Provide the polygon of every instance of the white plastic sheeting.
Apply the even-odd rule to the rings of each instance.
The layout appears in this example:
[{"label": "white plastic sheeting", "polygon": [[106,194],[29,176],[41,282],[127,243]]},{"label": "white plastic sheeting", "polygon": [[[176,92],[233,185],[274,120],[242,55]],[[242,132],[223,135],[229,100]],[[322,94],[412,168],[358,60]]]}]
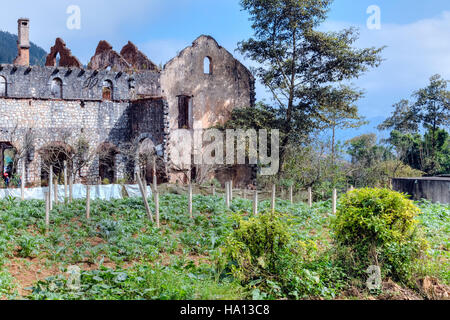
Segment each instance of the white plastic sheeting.
[{"label": "white plastic sheeting", "polygon": [[[121,199],[125,197],[135,198],[141,196],[140,190],[138,185],[97,185],[93,186],[90,186],[90,197],[92,201],[97,199],[104,200]],[[24,194],[24,200],[44,200],[45,192],[49,191],[49,187],[41,187],[39,188],[26,188]],[[10,197],[21,199],[21,189],[0,189],[0,199],[4,199]],[[75,184],[73,187],[73,199],[82,199],[86,198],[87,190],[86,186],[81,184]],[[58,187],[58,201],[63,202],[65,197],[64,186],[60,185]],[[151,199],[152,193],[150,186],[147,186],[147,197]],[[52,199],[55,198],[53,194],[54,190],[51,190],[52,194]],[[67,186],[67,194],[69,188]]]}]

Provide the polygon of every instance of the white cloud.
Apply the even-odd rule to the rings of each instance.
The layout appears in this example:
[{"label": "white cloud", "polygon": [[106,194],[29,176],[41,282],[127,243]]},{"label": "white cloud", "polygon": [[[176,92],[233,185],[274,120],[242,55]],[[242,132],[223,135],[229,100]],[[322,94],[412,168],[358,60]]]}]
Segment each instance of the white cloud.
[{"label": "white cloud", "polygon": [[[362,112],[369,116],[387,115],[386,111],[391,112],[390,106],[402,98],[408,98],[412,92],[425,86],[432,75],[441,74],[445,79],[450,79],[450,43],[449,39],[450,23],[450,11],[445,11],[439,16],[414,22],[409,24],[382,24],[381,30],[368,30],[366,26],[360,26],[360,39],[357,43],[357,47],[376,47],[387,46],[382,55],[385,60],[379,68],[370,71],[355,82],[355,84],[367,90],[367,98],[362,101]],[[344,22],[329,22],[324,25],[324,30],[340,30],[351,25]]]}]

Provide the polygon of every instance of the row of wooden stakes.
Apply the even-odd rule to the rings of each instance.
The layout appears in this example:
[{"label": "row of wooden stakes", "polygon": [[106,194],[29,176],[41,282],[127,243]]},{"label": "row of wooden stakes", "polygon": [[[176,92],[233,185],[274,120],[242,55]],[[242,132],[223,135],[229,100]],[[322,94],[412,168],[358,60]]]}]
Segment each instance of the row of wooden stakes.
[{"label": "row of wooden stakes", "polygon": [[[155,219],[148,203],[146,188],[143,182],[139,171],[136,176],[136,177],[143,200],[146,212],[148,217],[152,223],[156,223],[158,229],[160,226],[160,218],[159,195],[157,184],[157,178],[155,174],[153,177],[153,193],[155,208]],[[226,206],[230,208],[233,197],[233,181],[225,182],[225,198]],[[46,206],[45,222],[47,227],[49,226],[49,216],[53,206],[51,192],[45,192]],[[190,217],[193,218],[193,187],[191,183],[189,183],[188,190],[188,212]],[[90,220],[90,186],[87,184],[86,201],[86,218]],[[253,190],[253,215],[258,215],[258,190]],[[271,202],[271,209],[274,213],[276,209],[276,187],[275,183],[272,187]],[[332,211],[334,215],[337,210],[337,190],[334,188],[332,199]],[[313,197],[312,188],[308,188],[308,204],[311,208],[313,204]],[[58,194],[57,183],[54,184],[54,202],[58,205]],[[294,203],[293,198],[293,188],[292,185],[289,189],[289,198],[291,203]],[[72,202],[71,197],[67,198],[67,183],[65,183],[65,202]],[[216,197],[216,189],[214,185],[212,187],[212,195]],[[246,198],[246,190],[243,190],[243,197]],[[52,189],[50,184],[49,191]]]}]

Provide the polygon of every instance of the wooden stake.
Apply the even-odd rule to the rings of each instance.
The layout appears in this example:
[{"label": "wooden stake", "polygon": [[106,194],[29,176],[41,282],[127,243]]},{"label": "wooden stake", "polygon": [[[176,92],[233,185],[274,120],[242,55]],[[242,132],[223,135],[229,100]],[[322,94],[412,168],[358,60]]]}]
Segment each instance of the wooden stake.
[{"label": "wooden stake", "polygon": [[47,192],[44,193],[45,201],[45,219],[46,229],[48,230],[49,225],[50,207],[50,194]]},{"label": "wooden stake", "polygon": [[52,194],[53,182],[53,166],[50,166],[49,179],[48,185],[49,189],[50,205],[50,212],[53,208]]},{"label": "wooden stake", "polygon": [[216,196],[216,189],[215,185],[212,185],[212,196]]},{"label": "wooden stake", "polygon": [[272,213],[275,213],[276,201],[276,186],[277,185],[273,184],[272,189],[272,201],[271,205]]},{"label": "wooden stake", "polygon": [[337,190],[335,189],[333,189],[332,206],[332,213],[335,214],[336,214],[337,210]]},{"label": "wooden stake", "polygon": [[233,182],[234,181],[230,180],[229,185],[229,194],[230,202],[234,201],[233,200]]},{"label": "wooden stake", "polygon": [[22,161],[22,170],[21,187],[21,200],[24,201],[25,197],[25,188],[26,176],[26,172],[25,168],[26,162],[24,158]]},{"label": "wooden stake", "polygon": [[54,199],[55,205],[58,205],[59,202],[58,197],[58,181],[56,177],[53,185],[54,187]]},{"label": "wooden stake", "polygon": [[143,199],[146,211],[148,216],[152,223],[153,221],[154,223],[153,215],[150,209],[147,199],[147,192],[146,188],[145,188],[140,176],[140,172],[138,171],[136,175],[137,180]]},{"label": "wooden stake", "polygon": [[254,191],[253,202],[253,215],[256,216],[258,215],[258,191],[256,190]]},{"label": "wooden stake", "polygon": [[226,204],[227,208],[230,208],[230,182],[226,182],[225,184],[226,200]]},{"label": "wooden stake", "polygon": [[155,210],[156,222],[157,228],[160,228],[160,217],[159,200],[159,192],[157,191],[156,190],[154,198],[155,204]]},{"label": "wooden stake", "polygon": [[90,220],[90,187],[88,184],[86,187],[86,219]]},{"label": "wooden stake", "polygon": [[64,161],[64,203],[67,203],[68,197],[68,187],[67,170],[67,161]]},{"label": "wooden stake", "polygon": [[71,172],[69,179],[69,203],[72,203],[73,201],[73,172]]},{"label": "wooden stake", "polygon": [[190,218],[193,218],[193,194],[192,185],[193,184],[189,183],[188,192],[188,210]]},{"label": "wooden stake", "polygon": [[312,192],[312,188],[310,186],[308,189],[308,204],[311,209],[313,202]]},{"label": "wooden stake", "polygon": [[158,189],[157,183],[156,166],[156,159],[157,158],[153,157],[153,182],[154,192],[156,193]]}]

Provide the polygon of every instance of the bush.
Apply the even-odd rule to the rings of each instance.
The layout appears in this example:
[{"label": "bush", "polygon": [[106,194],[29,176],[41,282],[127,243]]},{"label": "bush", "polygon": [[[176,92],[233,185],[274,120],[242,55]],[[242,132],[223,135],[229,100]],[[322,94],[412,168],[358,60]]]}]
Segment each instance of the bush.
[{"label": "bush", "polygon": [[317,258],[314,253],[317,249],[314,243],[296,240],[289,231],[288,217],[282,214],[269,212],[246,220],[239,217],[237,223],[237,227],[227,239],[222,249],[224,253],[221,260],[225,268],[246,287],[251,290],[254,298],[270,298],[274,299],[287,297],[295,299],[309,297],[334,297],[335,291],[327,287],[327,283],[321,278],[321,271],[325,271],[324,262]]},{"label": "bush", "polygon": [[341,246],[338,250],[343,261],[351,275],[361,276],[370,265],[377,265],[381,267],[383,275],[401,281],[409,282],[414,265],[424,252],[426,243],[421,237],[416,218],[421,211],[405,195],[386,189],[376,189],[366,188],[349,192],[341,198],[336,218],[333,224],[334,236],[338,246]]}]

